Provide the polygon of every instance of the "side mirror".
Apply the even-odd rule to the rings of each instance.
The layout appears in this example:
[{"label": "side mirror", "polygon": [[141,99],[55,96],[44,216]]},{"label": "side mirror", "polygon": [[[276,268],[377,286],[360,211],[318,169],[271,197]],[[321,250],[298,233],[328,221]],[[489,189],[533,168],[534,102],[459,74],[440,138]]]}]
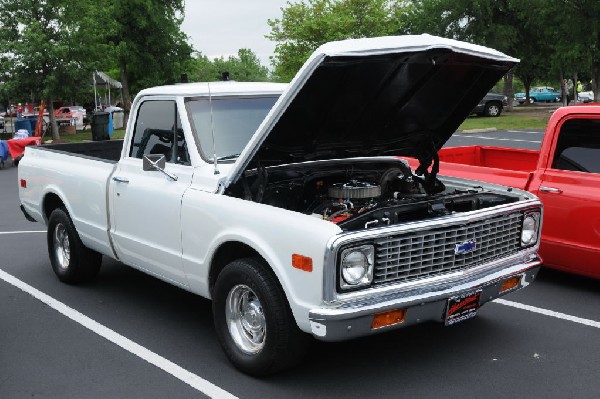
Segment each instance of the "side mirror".
[{"label": "side mirror", "polygon": [[164,155],[160,154],[152,154],[148,155],[143,155],[143,170],[145,171],[160,170],[164,170],[166,163],[166,159]]},{"label": "side mirror", "polygon": [[164,155],[160,154],[151,154],[143,156],[143,171],[152,171],[156,170],[161,172],[174,181],[178,180],[177,176],[169,173],[164,170],[166,165],[166,159]]}]

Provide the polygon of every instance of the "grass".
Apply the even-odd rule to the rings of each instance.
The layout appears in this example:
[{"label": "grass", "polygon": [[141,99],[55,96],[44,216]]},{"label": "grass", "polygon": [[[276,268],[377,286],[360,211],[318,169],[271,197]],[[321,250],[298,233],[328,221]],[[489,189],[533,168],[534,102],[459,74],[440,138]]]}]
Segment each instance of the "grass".
[{"label": "grass", "polygon": [[541,113],[509,112],[505,112],[498,117],[485,117],[473,115],[469,117],[460,125],[459,130],[483,129],[494,128],[501,130],[518,130],[545,129],[547,123],[551,114],[548,112],[547,114]]}]

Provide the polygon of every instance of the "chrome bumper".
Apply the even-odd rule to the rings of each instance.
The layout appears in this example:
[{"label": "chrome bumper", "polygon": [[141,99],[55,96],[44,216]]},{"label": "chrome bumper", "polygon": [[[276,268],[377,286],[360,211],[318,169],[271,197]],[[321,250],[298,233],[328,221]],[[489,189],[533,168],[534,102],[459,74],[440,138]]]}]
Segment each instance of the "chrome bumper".
[{"label": "chrome bumper", "polygon": [[[345,303],[335,307],[318,308],[310,310],[309,317],[312,333],[317,339],[325,341],[340,341],[406,327],[428,321],[444,322],[449,298],[481,289],[480,306],[492,300],[525,287],[534,280],[540,268],[541,261],[539,257],[535,256],[527,262],[511,266],[487,275],[477,277],[449,288],[429,291],[417,290],[406,292],[399,292],[374,298],[367,298],[360,301]],[[394,309],[406,309],[406,315],[403,322],[389,326],[375,329],[371,327],[374,314]],[[505,279],[521,275],[520,285],[501,294],[500,290]]]}]

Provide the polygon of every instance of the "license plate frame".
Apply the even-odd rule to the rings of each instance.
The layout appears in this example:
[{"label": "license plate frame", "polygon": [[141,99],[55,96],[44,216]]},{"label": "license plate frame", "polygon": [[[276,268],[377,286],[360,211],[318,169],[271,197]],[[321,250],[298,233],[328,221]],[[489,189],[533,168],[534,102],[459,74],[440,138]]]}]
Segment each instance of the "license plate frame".
[{"label": "license plate frame", "polygon": [[482,290],[479,289],[454,296],[448,299],[445,316],[445,325],[450,326],[475,317],[479,309]]}]

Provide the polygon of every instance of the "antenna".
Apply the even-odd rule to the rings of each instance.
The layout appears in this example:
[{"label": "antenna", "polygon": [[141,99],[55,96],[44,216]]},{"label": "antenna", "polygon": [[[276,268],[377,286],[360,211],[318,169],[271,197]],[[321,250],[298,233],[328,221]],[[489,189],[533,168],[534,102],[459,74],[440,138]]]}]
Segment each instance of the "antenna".
[{"label": "antenna", "polygon": [[220,174],[219,170],[218,169],[218,162],[216,154],[216,147],[214,129],[213,114],[212,93],[211,95],[210,83],[207,83],[208,86],[209,98],[210,114],[211,130],[213,142],[213,151],[214,171],[214,175],[216,175]]}]

